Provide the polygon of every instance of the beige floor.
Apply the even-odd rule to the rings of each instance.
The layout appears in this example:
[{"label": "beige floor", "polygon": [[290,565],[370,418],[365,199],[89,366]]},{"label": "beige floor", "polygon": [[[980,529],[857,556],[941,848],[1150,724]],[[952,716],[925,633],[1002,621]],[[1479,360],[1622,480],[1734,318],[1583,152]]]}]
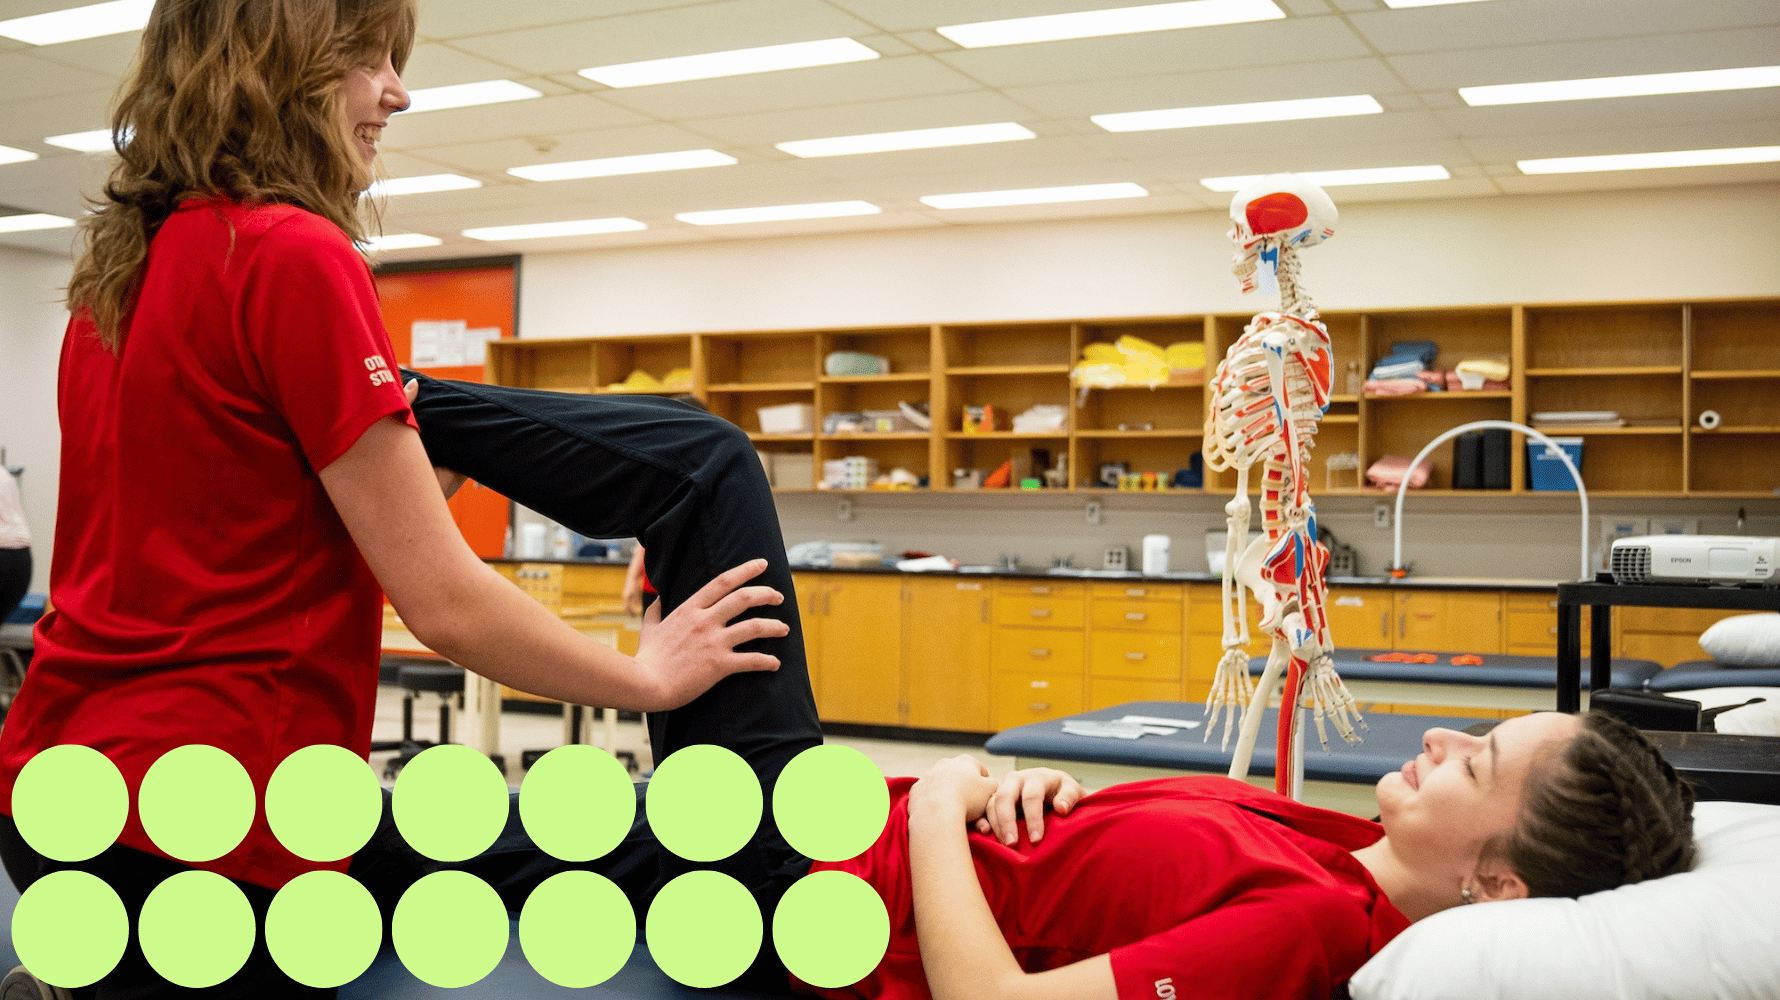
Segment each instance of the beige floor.
[{"label": "beige floor", "polygon": [[[1003,775],[1013,768],[1013,758],[984,754],[980,745],[973,747],[830,736],[826,742],[851,746],[872,759],[887,776],[920,775],[940,758],[969,752],[987,765],[994,776]],[[501,749],[506,760],[508,784],[517,787],[524,775],[521,766],[521,751],[534,749],[547,750],[563,743],[561,716],[512,712],[502,714]],[[402,690],[384,685],[379,691],[373,734],[373,741],[401,739]],[[653,766],[641,723],[619,722],[615,749],[633,751],[644,771]],[[437,739],[439,697],[427,694],[416,701],[414,709],[414,735],[420,739]],[[371,761],[381,775],[385,762],[395,755],[393,751],[372,754]],[[591,742],[600,746],[604,733],[603,723],[595,723]]]}]

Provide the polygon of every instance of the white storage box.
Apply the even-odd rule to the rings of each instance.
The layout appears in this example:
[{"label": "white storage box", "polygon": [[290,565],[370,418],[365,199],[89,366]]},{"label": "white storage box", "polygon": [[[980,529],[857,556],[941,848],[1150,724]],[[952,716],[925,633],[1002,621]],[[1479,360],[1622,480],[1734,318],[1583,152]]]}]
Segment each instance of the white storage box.
[{"label": "white storage box", "polygon": [[807,403],[790,403],[776,406],[761,407],[757,410],[762,434],[803,434],[812,432],[813,406]]}]

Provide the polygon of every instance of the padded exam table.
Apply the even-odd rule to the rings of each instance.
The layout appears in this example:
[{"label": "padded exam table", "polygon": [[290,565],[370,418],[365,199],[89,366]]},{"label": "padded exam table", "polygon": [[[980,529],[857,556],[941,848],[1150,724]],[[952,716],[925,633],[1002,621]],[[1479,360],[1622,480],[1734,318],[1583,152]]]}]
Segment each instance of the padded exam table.
[{"label": "padded exam table", "polygon": [[[1554,657],[1487,654],[1475,655],[1480,664],[1452,663],[1456,653],[1431,653],[1435,662],[1377,662],[1367,657],[1394,654],[1391,650],[1353,649],[1335,651],[1334,666],[1357,703],[1442,705],[1454,707],[1532,711],[1552,710],[1556,707],[1557,665]],[[1645,660],[1619,659],[1612,662],[1610,687],[1638,689],[1662,671],[1660,664]],[[1265,656],[1250,659],[1250,674],[1258,676],[1266,662]],[[1586,690],[1582,694],[1586,707]]]},{"label": "padded exam table", "polygon": [[[1074,735],[1064,731],[1064,718],[1027,724],[994,735],[985,746],[988,753],[1016,757],[1016,767],[1050,766],[1067,771],[1091,789],[1126,781],[1190,774],[1227,774],[1232,751],[1222,747],[1222,731],[1208,743],[1202,705],[1178,702],[1134,702],[1068,717],[1072,720],[1111,721],[1130,715],[1201,722],[1170,735],[1147,734],[1135,739]],[[1465,717],[1377,714],[1366,715],[1367,729],[1357,731],[1363,742],[1350,746],[1325,722],[1330,742],[1327,754],[1321,749],[1313,722],[1305,723],[1304,802],[1369,818],[1377,814],[1374,785],[1421,752],[1424,731],[1436,727],[1461,730],[1487,720]],[[1250,783],[1271,789],[1273,782],[1278,711],[1265,709],[1250,767]]]}]

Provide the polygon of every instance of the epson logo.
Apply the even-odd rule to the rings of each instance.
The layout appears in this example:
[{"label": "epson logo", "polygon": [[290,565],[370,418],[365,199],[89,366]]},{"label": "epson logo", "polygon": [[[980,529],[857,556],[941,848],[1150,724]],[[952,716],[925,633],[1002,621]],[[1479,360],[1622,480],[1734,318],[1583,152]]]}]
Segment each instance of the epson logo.
[{"label": "epson logo", "polygon": [[1694,561],[1691,557],[1683,556],[1670,556],[1668,560],[1672,563],[1690,563]]}]

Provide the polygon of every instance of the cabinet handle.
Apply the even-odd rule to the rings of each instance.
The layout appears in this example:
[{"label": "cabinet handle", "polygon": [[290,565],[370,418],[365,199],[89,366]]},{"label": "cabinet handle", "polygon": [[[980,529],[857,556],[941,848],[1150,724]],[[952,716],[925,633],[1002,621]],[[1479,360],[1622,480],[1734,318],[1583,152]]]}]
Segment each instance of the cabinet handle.
[{"label": "cabinet handle", "polygon": [[1048,657],[1050,654],[1050,650],[1045,648],[1030,649],[1029,654],[1034,657]]},{"label": "cabinet handle", "polygon": [[970,591],[981,591],[981,583],[969,582],[971,583],[957,583],[955,588],[961,591],[969,590]]},{"label": "cabinet handle", "polygon": [[1553,635],[1557,635],[1557,628],[1554,626],[1548,628],[1548,634]]},{"label": "cabinet handle", "polygon": [[1141,652],[1127,652],[1124,657],[1129,660],[1140,661],[1146,659],[1146,654]]},{"label": "cabinet handle", "polygon": [[1042,711],[1050,709],[1050,703],[1046,702],[1029,702],[1028,706],[1030,710],[1037,711]]},{"label": "cabinet handle", "polygon": [[1029,609],[1029,616],[1043,618],[1049,617],[1052,613],[1050,609],[1039,608]]},{"label": "cabinet handle", "polygon": [[990,611],[990,600],[985,596],[980,603],[981,613],[981,621],[986,623],[991,620]]},{"label": "cabinet handle", "polygon": [[1032,586],[1031,589],[1031,593],[1036,594],[1045,595],[1051,593],[1051,587]]},{"label": "cabinet handle", "polygon": [[1558,602],[1555,599],[1548,601],[1548,608],[1554,609],[1558,606]]},{"label": "cabinet handle", "polygon": [[1381,637],[1388,636],[1389,632],[1388,620],[1390,612],[1386,611],[1381,614],[1381,622],[1380,631]]},{"label": "cabinet handle", "polygon": [[1400,615],[1399,628],[1399,638],[1403,638],[1406,637],[1406,624],[1407,614],[1405,613]]},{"label": "cabinet handle", "polygon": [[1133,621],[1143,621],[1147,619],[1147,613],[1127,613],[1125,616],[1126,620]]},{"label": "cabinet handle", "polygon": [[1030,686],[1035,689],[1043,689],[1048,688],[1048,680],[1034,680],[1030,682]]},{"label": "cabinet handle", "polygon": [[1139,588],[1128,588],[1125,592],[1127,596],[1138,597],[1144,597],[1147,593],[1145,589]]}]

